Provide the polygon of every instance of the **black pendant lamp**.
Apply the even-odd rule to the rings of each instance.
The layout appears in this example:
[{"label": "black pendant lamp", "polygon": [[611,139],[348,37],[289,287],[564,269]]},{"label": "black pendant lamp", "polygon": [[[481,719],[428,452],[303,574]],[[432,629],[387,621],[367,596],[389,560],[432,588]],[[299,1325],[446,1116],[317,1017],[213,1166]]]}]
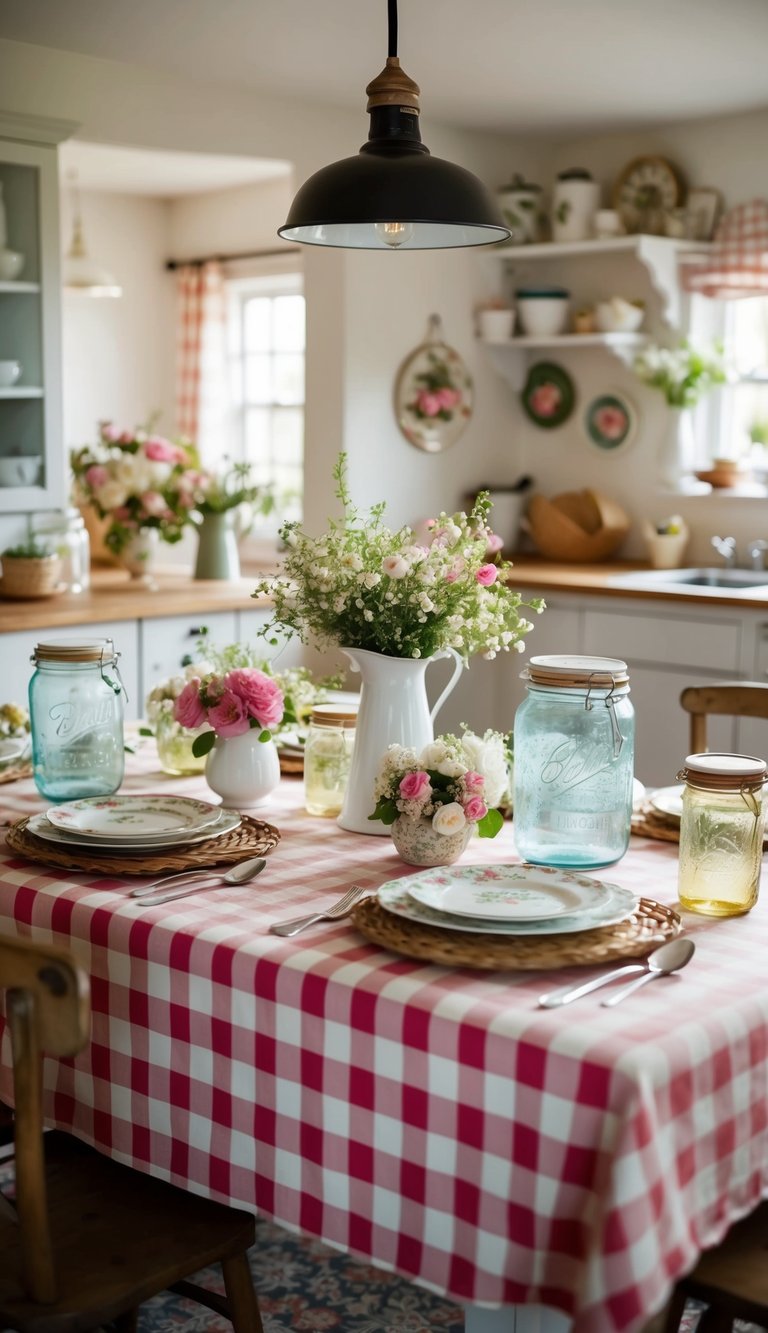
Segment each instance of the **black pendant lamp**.
[{"label": "black pendant lamp", "polygon": [[366,88],[371,122],[368,139],[357,155],[332,164],[313,174],[299,189],[279,236],[292,242],[343,248],[416,250],[474,246],[503,241],[511,235],[496,204],[479,180],[469,171],[431,155],[422,142],[419,129],[419,86],[402,71],[397,54],[397,0],[387,0],[389,37],[386,67]]}]

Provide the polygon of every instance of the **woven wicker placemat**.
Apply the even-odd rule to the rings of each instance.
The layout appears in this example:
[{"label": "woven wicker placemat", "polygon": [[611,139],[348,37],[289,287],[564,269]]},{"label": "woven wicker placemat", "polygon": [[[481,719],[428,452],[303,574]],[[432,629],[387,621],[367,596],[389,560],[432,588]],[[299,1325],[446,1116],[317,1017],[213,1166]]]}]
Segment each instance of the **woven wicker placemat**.
[{"label": "woven wicker placemat", "polygon": [[447,930],[406,919],[388,912],[373,895],[361,901],[352,912],[352,922],[368,940],[406,956],[429,962],[486,970],[543,970],[575,965],[593,965],[619,958],[644,956],[655,946],[678,935],[683,927],[677,911],[650,899],[641,898],[635,912],[623,922],[572,934],[532,936],[498,936]]},{"label": "woven wicker placemat", "polygon": [[0,784],[8,783],[25,778],[31,777],[33,772],[31,761],[26,760],[22,762],[14,765],[9,765],[0,772]]},{"label": "woven wicker placemat", "polygon": [[281,774],[285,776],[303,776],[304,770],[304,756],[290,753],[285,754],[279,751],[279,761]]},{"label": "woven wicker placemat", "polygon": [[26,830],[27,817],[16,822],[6,832],[7,845],[16,853],[41,864],[77,871],[94,871],[121,876],[150,874],[220,865],[233,865],[253,856],[266,854],[278,844],[281,835],[276,827],[243,814],[241,826],[218,838],[206,840],[188,848],[156,852],[143,857],[137,854],[77,851],[73,852],[36,837]]},{"label": "woven wicker placemat", "polygon": [[631,833],[663,841],[679,843],[680,837],[680,821],[670,819],[655,810],[652,806],[646,804],[633,813],[631,823]]}]

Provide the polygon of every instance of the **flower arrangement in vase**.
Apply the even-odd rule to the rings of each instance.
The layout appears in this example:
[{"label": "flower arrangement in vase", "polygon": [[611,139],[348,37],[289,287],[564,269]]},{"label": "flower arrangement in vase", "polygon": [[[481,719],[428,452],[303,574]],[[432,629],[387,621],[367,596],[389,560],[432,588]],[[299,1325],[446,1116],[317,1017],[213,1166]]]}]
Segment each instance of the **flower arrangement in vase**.
[{"label": "flower arrangement in vase", "polygon": [[249,531],[257,513],[268,514],[274,506],[274,499],[269,488],[258,485],[252,479],[252,466],[248,463],[232,462],[226,459],[222,472],[202,474],[195,499],[194,521],[198,524],[198,550],[194,573],[196,579],[223,579],[234,580],[240,577],[240,565],[237,541]]},{"label": "flower arrangement in vase", "polygon": [[276,681],[260,669],[236,667],[222,674],[211,671],[202,676],[194,675],[180,692],[173,705],[173,718],[184,727],[197,732],[191,749],[196,758],[207,754],[206,781],[227,805],[250,807],[262,801],[280,781],[279,763],[272,733],[281,723],[284,712],[284,695]]},{"label": "flower arrangement in vase", "polygon": [[474,831],[481,837],[494,837],[502,827],[503,817],[497,806],[508,789],[507,737],[490,729],[481,737],[465,731],[461,738],[445,734],[428,744],[419,755],[413,748],[392,744],[382,757],[374,788],[375,808],[369,819],[380,821],[389,828],[398,853],[409,864],[432,866],[450,864],[461,855]]},{"label": "flower arrangement in vase", "polygon": [[690,410],[711,390],[728,381],[721,345],[716,344],[710,352],[698,351],[686,339],[676,349],[652,345],[645,347],[633,361],[635,372],[644,383],[661,391],[670,410],[668,432],[662,440],[658,463],[659,479],[669,488],[676,490],[682,473],[693,471],[696,465],[696,451]]}]

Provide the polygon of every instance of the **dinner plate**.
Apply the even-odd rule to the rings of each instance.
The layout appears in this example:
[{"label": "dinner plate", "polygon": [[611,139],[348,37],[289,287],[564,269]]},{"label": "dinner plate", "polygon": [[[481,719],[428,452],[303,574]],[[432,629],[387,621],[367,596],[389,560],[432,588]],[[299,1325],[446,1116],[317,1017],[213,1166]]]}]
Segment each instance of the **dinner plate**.
[{"label": "dinner plate", "polygon": [[661,788],[650,793],[648,799],[652,807],[664,814],[675,819],[680,819],[682,815],[682,795],[684,788],[683,783],[678,785]]},{"label": "dinner plate", "polygon": [[413,877],[408,883],[408,893],[415,900],[434,910],[473,919],[514,922],[544,921],[598,909],[610,899],[612,886],[586,876],[553,868],[514,864],[491,866],[456,866],[435,868]]},{"label": "dinner plate", "polygon": [[612,895],[600,909],[575,915],[533,922],[484,920],[469,917],[451,916],[428,907],[410,896],[407,878],[384,883],[378,890],[378,899],[383,907],[394,914],[413,921],[449,930],[498,935],[538,935],[570,933],[612,924],[625,920],[636,907],[637,899],[633,893],[616,885],[605,885],[612,890]]},{"label": "dinner plate", "polygon": [[46,841],[84,852],[95,850],[105,850],[131,854],[159,850],[171,851],[175,846],[188,847],[210,839],[217,838],[236,829],[243,822],[239,812],[220,808],[220,820],[197,831],[178,835],[175,842],[153,839],[150,835],[143,841],[112,840],[80,837],[65,829],[60,829],[51,823],[45,813],[32,816],[27,820],[27,831]]},{"label": "dinner plate", "polygon": [[51,824],[60,829],[66,829],[84,838],[109,838],[112,842],[197,831],[217,821],[220,811],[220,806],[189,798],[156,794],[143,796],[126,796],[92,797],[64,803],[46,812]]}]

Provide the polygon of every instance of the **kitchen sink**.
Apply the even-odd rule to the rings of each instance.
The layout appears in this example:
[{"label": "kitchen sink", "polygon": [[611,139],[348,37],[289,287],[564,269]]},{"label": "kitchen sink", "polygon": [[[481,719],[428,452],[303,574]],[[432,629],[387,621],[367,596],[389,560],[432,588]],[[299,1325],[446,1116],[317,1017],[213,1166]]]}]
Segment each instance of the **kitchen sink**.
[{"label": "kitchen sink", "polygon": [[683,591],[694,593],[715,593],[747,595],[751,592],[768,596],[768,570],[764,571],[721,567],[708,568],[699,567],[662,570],[637,571],[610,576],[608,582],[611,586],[663,591]]}]

